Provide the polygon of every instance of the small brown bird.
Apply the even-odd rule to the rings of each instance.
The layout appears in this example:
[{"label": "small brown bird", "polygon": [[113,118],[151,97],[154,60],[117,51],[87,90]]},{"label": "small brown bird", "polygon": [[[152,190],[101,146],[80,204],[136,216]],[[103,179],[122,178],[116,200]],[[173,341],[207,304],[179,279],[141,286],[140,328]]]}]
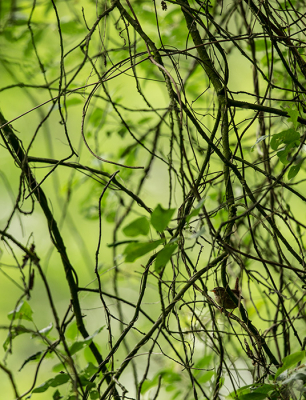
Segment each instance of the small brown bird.
[{"label": "small brown bird", "polygon": [[[213,294],[214,292],[216,302],[223,308],[228,309],[234,309],[237,307],[233,300],[230,297],[225,288],[221,287],[217,287],[212,290]],[[238,300],[243,298],[240,293],[239,290],[233,289],[232,290],[233,294],[237,297]]]}]

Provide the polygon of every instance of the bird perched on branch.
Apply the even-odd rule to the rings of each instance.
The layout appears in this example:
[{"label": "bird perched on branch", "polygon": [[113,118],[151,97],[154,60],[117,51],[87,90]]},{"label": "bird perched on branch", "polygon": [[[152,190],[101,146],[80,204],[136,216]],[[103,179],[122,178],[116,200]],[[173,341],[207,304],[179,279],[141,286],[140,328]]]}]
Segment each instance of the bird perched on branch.
[{"label": "bird perched on branch", "polygon": [[[237,306],[226,291],[227,290],[223,287],[217,287],[212,290],[214,294],[216,302],[223,308],[228,309],[235,309]],[[240,293],[240,291],[236,289],[232,289],[233,294],[234,294],[238,301],[243,298]]]}]

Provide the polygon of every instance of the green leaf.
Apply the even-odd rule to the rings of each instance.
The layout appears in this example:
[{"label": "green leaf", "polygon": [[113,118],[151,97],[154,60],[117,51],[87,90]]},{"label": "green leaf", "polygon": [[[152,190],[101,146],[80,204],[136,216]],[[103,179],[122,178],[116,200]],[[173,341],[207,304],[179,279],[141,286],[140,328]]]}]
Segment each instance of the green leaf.
[{"label": "green leaf", "polygon": [[298,164],[291,166],[291,168],[289,170],[288,174],[288,178],[289,180],[294,178],[298,173],[302,164],[303,160],[301,160]]},{"label": "green leaf", "polygon": [[69,350],[71,355],[72,355],[83,349],[84,347],[88,345],[92,342],[92,338],[88,339],[86,339],[73,343]]},{"label": "green leaf", "polygon": [[124,137],[128,130],[127,130],[126,126],[122,126],[117,132],[120,137],[123,138],[124,138]]},{"label": "green leaf", "polygon": [[265,400],[267,397],[268,396],[264,393],[249,393],[238,397],[238,400]]},{"label": "green leaf", "polygon": [[67,383],[70,379],[69,375],[65,373],[61,373],[63,374],[59,374],[52,379],[48,380],[50,388],[51,387],[56,387],[61,385]]},{"label": "green leaf", "polygon": [[295,143],[293,142],[289,144],[283,149],[278,151],[277,154],[277,155],[282,163],[285,165],[287,165],[289,162],[287,158],[288,155],[290,151],[294,146],[295,148]]},{"label": "green leaf", "polygon": [[[88,346],[84,348],[83,355],[86,361],[89,362],[95,363],[96,361],[96,360],[93,355],[89,347]],[[101,353],[102,350],[98,344],[99,343],[95,343],[96,346]]]},{"label": "green leaf", "polygon": [[146,254],[151,251],[152,251],[164,242],[164,238],[159,240],[151,242],[133,243],[130,244],[125,248],[124,253],[126,255],[125,260],[127,262],[132,262],[136,260],[138,258]]},{"label": "green leaf", "polygon": [[53,395],[52,399],[55,400],[59,400],[63,398],[58,390],[56,390]]},{"label": "green leaf", "polygon": [[198,382],[202,384],[203,384],[211,380],[211,378],[215,375],[215,371],[208,371],[206,372],[198,378],[197,379]]},{"label": "green leaf", "polygon": [[272,149],[276,151],[280,145],[285,144],[289,144],[297,142],[299,143],[300,138],[300,134],[293,129],[292,128],[287,130],[286,130],[274,135],[273,136],[270,143]]},{"label": "green leaf", "polygon": [[95,400],[100,398],[99,392],[95,390],[93,391],[91,391],[90,394],[90,398],[91,400]]},{"label": "green leaf", "polygon": [[32,393],[40,393],[44,392],[48,389],[50,385],[49,386],[49,381],[45,382],[39,386],[34,389],[33,389]]},{"label": "green leaf", "polygon": [[36,353],[27,358],[23,363],[18,371],[21,371],[25,365],[31,361],[36,361],[40,359],[41,358],[41,354],[44,352],[40,351]]},{"label": "green leaf", "polygon": [[242,396],[244,394],[250,393],[250,389],[253,385],[251,384],[249,385],[243,386],[235,391],[231,392],[229,395],[230,398],[235,399],[239,398],[239,396]]},{"label": "green leaf", "polygon": [[11,331],[8,335],[4,343],[3,342],[3,347],[5,351],[7,350],[10,343],[14,338],[20,335],[25,333],[29,333],[28,329],[26,328],[22,325],[17,325],[19,326],[13,326]]},{"label": "green leaf", "polygon": [[83,348],[87,346],[91,343],[93,338],[104,329],[104,325],[97,330],[95,332],[93,335],[89,336],[85,339],[74,342],[72,346],[71,346],[69,350],[71,355],[72,355],[83,349]]},{"label": "green leaf", "polygon": [[33,390],[32,389],[32,393],[42,393],[46,391],[50,387],[54,387],[62,385],[68,382],[70,378],[68,374],[64,373],[63,374],[59,374],[54,377],[55,378],[50,379],[38,386]]},{"label": "green leaf", "polygon": [[90,381],[85,375],[79,375],[79,377],[81,382],[81,386],[87,386],[88,389],[96,386],[96,384],[95,383]]},{"label": "green leaf", "polygon": [[161,371],[162,376],[164,381],[167,383],[171,383],[181,381],[181,377],[180,374],[173,372],[170,370],[163,370],[165,371]]},{"label": "green leaf", "polygon": [[152,226],[157,230],[155,231],[161,232],[167,227],[175,211],[175,209],[163,209],[159,203],[156,208],[154,210],[151,215],[151,222]]},{"label": "green leaf", "polygon": [[85,28],[77,21],[76,21],[70,20],[72,21],[61,21],[61,30],[64,34],[71,35],[76,35],[85,32]]},{"label": "green leaf", "polygon": [[[26,57],[30,57],[32,52],[34,51],[32,40],[32,37],[30,40],[30,37],[24,49],[24,56]],[[45,29],[39,29],[38,31],[37,29],[34,35],[34,39],[36,47],[43,37],[45,33]]]},{"label": "green leaf", "polygon": [[146,235],[148,234],[150,229],[150,225],[146,217],[140,217],[132,222],[128,225],[123,228],[123,232],[126,236],[133,237],[140,235]]},{"label": "green leaf", "polygon": [[295,365],[299,362],[302,361],[306,354],[305,355],[306,351],[304,350],[292,354],[286,357],[282,360],[283,364],[283,366],[278,369],[275,375],[275,379],[283,372],[289,368]]},{"label": "green leaf", "polygon": [[95,109],[90,116],[89,121],[90,124],[95,127],[98,127],[102,120],[103,114],[103,110],[101,108],[97,107]]},{"label": "green leaf", "polygon": [[268,393],[274,390],[275,390],[275,385],[269,384],[251,384],[242,387],[237,390],[230,393],[229,397],[233,399],[246,400],[248,399],[253,400],[257,400],[265,399]]},{"label": "green leaf", "polygon": [[293,126],[296,131],[298,124],[298,122],[297,121],[299,113],[297,109],[286,109],[287,112],[290,117],[288,119],[291,123],[292,121]]},{"label": "green leaf", "polygon": [[[194,368],[197,369],[201,369],[207,367],[209,367],[213,357],[213,355],[207,355],[203,357],[196,362]],[[199,374],[203,371],[196,370],[194,371],[195,375]]]},{"label": "green leaf", "polygon": [[52,367],[52,371],[56,373],[62,372],[64,368],[64,367],[63,363],[59,363],[57,364]]},{"label": "green leaf", "polygon": [[79,97],[75,97],[73,98],[69,98],[66,102],[66,107],[67,107],[83,104],[83,99],[82,101]]},{"label": "green leaf", "polygon": [[94,363],[89,362],[85,369],[84,370],[84,374],[88,377],[90,377],[96,373],[99,369],[98,367],[93,364]]},{"label": "green leaf", "polygon": [[146,379],[143,383],[141,387],[141,394],[142,394],[146,393],[149,389],[157,385],[158,381],[158,376],[156,375],[153,380],[150,380]]},{"label": "green leaf", "polygon": [[257,40],[255,41],[256,51],[265,51],[267,47],[268,50],[271,46],[271,42],[269,40],[265,40],[264,39],[260,40]]},{"label": "green leaf", "polygon": [[169,391],[173,389],[171,388],[173,383],[181,381],[181,377],[179,374],[167,369],[168,370],[163,370],[158,372],[154,377],[152,380],[145,380],[145,381],[142,385],[141,390],[141,394],[143,394],[151,388],[157,385],[159,380],[160,376],[162,376],[162,380],[169,385],[165,386],[166,387],[170,386],[169,387]]},{"label": "green leaf", "polygon": [[182,391],[183,390],[178,390],[178,392],[177,390],[173,396],[172,396],[171,400],[175,400],[177,397],[181,395]]},{"label": "green leaf", "polygon": [[50,387],[55,387],[59,386],[68,382],[70,378],[68,374],[64,373],[63,374],[59,374],[54,377],[55,378],[50,379],[34,389],[32,392],[33,393],[40,393],[44,392]]},{"label": "green leaf", "polygon": [[85,339],[78,341],[74,342],[70,348],[69,350],[71,355],[72,355],[81,350],[85,347],[89,345],[92,341],[94,337],[104,329],[104,326],[101,326],[94,334],[90,336]]},{"label": "green leaf", "polygon": [[71,340],[74,340],[78,337],[79,333],[76,322],[73,321],[68,327],[66,331],[66,337]]},{"label": "green leaf", "polygon": [[156,272],[160,272],[161,271],[163,267],[165,267],[167,263],[170,259],[173,253],[176,249],[177,248],[177,244],[169,243],[161,250],[159,252],[157,255],[155,262],[155,270]]},{"label": "green leaf", "polygon": [[21,302],[14,311],[11,311],[8,315],[8,317],[11,321],[14,317],[14,319],[24,319],[28,321],[32,321],[32,316],[33,312],[30,306],[27,302]]},{"label": "green leaf", "polygon": [[267,394],[273,390],[275,389],[275,385],[269,384],[263,384],[259,386],[258,385],[258,389],[257,387],[253,392],[254,393],[263,393]]}]

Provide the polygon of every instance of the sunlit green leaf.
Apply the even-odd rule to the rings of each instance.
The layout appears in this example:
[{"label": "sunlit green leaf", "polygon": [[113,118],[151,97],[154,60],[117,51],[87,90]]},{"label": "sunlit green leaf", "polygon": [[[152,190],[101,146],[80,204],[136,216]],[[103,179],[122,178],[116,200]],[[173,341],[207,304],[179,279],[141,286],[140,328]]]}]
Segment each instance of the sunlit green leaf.
[{"label": "sunlit green leaf", "polygon": [[56,390],[53,395],[52,398],[54,400],[59,400],[63,398],[58,390]]},{"label": "sunlit green leaf", "polygon": [[287,119],[292,122],[294,129],[297,129],[298,123],[297,121],[299,113],[297,109],[295,108],[291,109],[286,109],[286,110],[290,117]]},{"label": "sunlit green leaf", "polygon": [[298,173],[302,164],[303,160],[301,160],[298,164],[291,166],[291,168],[289,170],[288,174],[288,178],[289,180],[294,178]]},{"label": "sunlit green leaf", "polygon": [[180,396],[182,392],[182,390],[179,390],[175,392],[175,393],[171,398],[171,400],[174,400],[178,398],[178,396]]},{"label": "sunlit green leaf", "polygon": [[201,371],[197,371],[197,369],[201,369],[206,367],[206,368],[212,364],[209,363],[211,363],[213,356],[213,354],[208,354],[197,361],[194,366],[196,370],[195,369],[195,374],[197,374],[201,373]]},{"label": "sunlit green leaf", "polygon": [[69,374],[63,373],[55,376],[54,378],[50,379],[34,389],[32,392],[33,393],[40,393],[44,392],[50,387],[56,387],[66,383],[70,380]]},{"label": "sunlit green leaf", "polygon": [[233,399],[237,399],[240,396],[244,394],[250,393],[250,389],[253,385],[249,384],[251,385],[246,385],[239,388],[229,394],[229,397]]},{"label": "sunlit green leaf", "polygon": [[271,42],[268,40],[260,39],[255,41],[256,51],[265,51],[267,49],[271,48]]},{"label": "sunlit green leaf", "polygon": [[291,143],[286,145],[284,149],[278,151],[277,154],[277,155],[282,163],[285,165],[287,165],[289,162],[287,158],[291,149],[295,147],[295,143],[293,142]]},{"label": "sunlit green leaf", "polygon": [[66,331],[66,337],[71,340],[75,340],[78,337],[79,333],[76,322],[74,321],[71,323],[70,323]]},{"label": "sunlit green leaf", "polygon": [[305,350],[304,350],[292,354],[286,357],[282,360],[283,364],[283,366],[278,369],[275,375],[275,379],[282,373],[289,368],[296,365],[297,363],[301,361],[305,358],[306,352]]},{"label": "sunlit green leaf", "polygon": [[96,386],[94,382],[92,382],[84,375],[79,375],[79,376],[81,383],[82,386],[87,386],[88,389],[92,387],[95,387]]},{"label": "sunlit green leaf", "polygon": [[177,248],[177,244],[168,243],[162,250],[161,249],[157,255],[155,262],[155,270],[156,272],[160,272],[162,268],[166,266],[172,255],[176,249]]},{"label": "sunlit green leaf", "polygon": [[11,321],[14,317],[14,319],[24,319],[28,321],[32,321],[32,316],[33,312],[29,304],[25,301],[26,302],[20,302],[16,309],[8,314],[8,317]]},{"label": "sunlit green leaf", "polygon": [[98,367],[93,364],[94,363],[89,362],[85,369],[84,370],[85,375],[89,377],[90,377],[96,373],[99,369]]},{"label": "sunlit green leaf", "polygon": [[276,151],[280,145],[287,144],[295,143],[299,143],[300,135],[300,134],[293,129],[289,129],[273,135],[270,144],[272,149]]},{"label": "sunlit green leaf", "polygon": [[74,343],[72,345],[69,350],[70,354],[72,355],[83,349],[84,347],[88,345],[92,342],[92,338],[88,339],[86,339],[81,341],[77,341]]},{"label": "sunlit green leaf", "polygon": [[83,104],[83,100],[82,100],[78,97],[74,97],[72,98],[68,98],[66,101],[66,107],[69,107],[77,105]]},{"label": "sunlit green leaf", "polygon": [[57,364],[52,367],[52,371],[56,373],[63,372],[64,367],[63,363],[59,363]]},{"label": "sunlit green leaf", "polygon": [[[32,38],[29,38],[28,42],[24,49],[24,53],[25,57],[29,57],[32,51],[34,51],[33,42],[32,43]],[[35,31],[34,39],[35,45],[36,47],[42,39],[43,38],[44,30],[43,28],[40,29]]]},{"label": "sunlit green leaf", "polygon": [[198,382],[202,384],[206,383],[206,382],[210,381],[215,374],[215,371],[208,371],[206,372],[197,378]]},{"label": "sunlit green leaf", "polygon": [[152,380],[146,379],[143,383],[141,387],[141,394],[142,394],[146,393],[149,389],[157,385],[158,381],[158,376],[154,376],[156,377]]},{"label": "sunlit green leaf", "polygon": [[125,261],[128,262],[132,262],[136,260],[138,258],[154,250],[155,249],[165,241],[161,239],[152,242],[132,243],[127,246],[124,251],[125,256],[126,254]]},{"label": "sunlit green leaf", "polygon": [[140,235],[146,235],[148,234],[150,229],[150,225],[147,218],[145,217],[140,217],[132,222],[128,225],[123,228],[123,232],[126,236],[133,237]]},{"label": "sunlit green leaf", "polygon": [[18,326],[13,326],[4,343],[3,342],[3,347],[5,351],[9,348],[8,347],[13,339],[18,336],[25,333],[29,333],[29,330],[22,325],[16,325]]},{"label": "sunlit green leaf", "polygon": [[70,379],[69,375],[65,373],[61,373],[63,374],[59,374],[52,379],[49,380],[49,386],[52,387],[56,387],[61,385],[67,383]]},{"label": "sunlit green leaf", "polygon": [[90,398],[91,400],[95,400],[100,398],[99,392],[95,390],[93,391],[91,391],[90,394]]},{"label": "sunlit green leaf", "polygon": [[154,228],[159,232],[162,232],[168,225],[175,211],[175,209],[163,209],[161,205],[159,203],[156,208],[154,210],[151,215],[151,223]]},{"label": "sunlit green leaf", "polygon": [[249,393],[238,397],[237,400],[265,400],[267,397],[268,396],[264,393]]},{"label": "sunlit green leaf", "polygon": [[102,108],[96,107],[94,111],[91,114],[89,120],[89,122],[92,126],[96,127],[100,125],[102,120],[103,114],[103,110],[101,109]]},{"label": "sunlit green leaf", "polygon": [[32,393],[40,393],[44,392],[50,387],[49,382],[48,380],[47,382],[45,382],[39,386],[34,389],[33,389]]},{"label": "sunlit green leaf", "polygon": [[61,21],[61,30],[64,34],[71,35],[76,35],[85,32],[85,27],[84,27],[76,21],[70,20],[72,21]]},{"label": "sunlit green leaf", "polygon": [[94,334],[82,340],[76,341],[73,343],[69,350],[71,355],[72,355],[81,350],[85,347],[89,345],[92,341],[94,337],[98,334],[104,329],[104,325],[94,332]]}]

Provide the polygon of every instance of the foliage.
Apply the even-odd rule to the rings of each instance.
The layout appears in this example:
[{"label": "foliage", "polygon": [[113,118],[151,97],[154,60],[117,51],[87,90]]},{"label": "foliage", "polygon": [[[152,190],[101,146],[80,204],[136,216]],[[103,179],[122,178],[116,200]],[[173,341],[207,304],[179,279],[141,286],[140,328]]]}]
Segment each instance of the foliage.
[{"label": "foliage", "polygon": [[236,391],[231,393],[229,397],[233,399],[242,400],[251,400],[280,399],[299,398],[302,394],[305,398],[305,389],[304,385],[306,381],[306,366],[303,364],[295,368],[291,368],[305,358],[305,351],[301,351],[285,357],[282,361],[282,367],[278,368],[275,375],[269,377],[270,384],[262,383],[254,384],[245,386]]},{"label": "foliage", "polygon": [[[305,397],[306,367],[301,363],[305,356],[305,213],[304,166],[306,73],[304,25],[305,4],[299,0],[281,2],[249,0],[236,1],[140,0],[63,1],[5,0],[0,2],[1,182],[1,270],[3,354],[0,364],[0,376],[6,398],[62,399],[222,399],[293,399]],[[210,289],[222,285],[236,306],[230,314],[212,299]],[[241,290],[239,301],[231,289]]]}]

